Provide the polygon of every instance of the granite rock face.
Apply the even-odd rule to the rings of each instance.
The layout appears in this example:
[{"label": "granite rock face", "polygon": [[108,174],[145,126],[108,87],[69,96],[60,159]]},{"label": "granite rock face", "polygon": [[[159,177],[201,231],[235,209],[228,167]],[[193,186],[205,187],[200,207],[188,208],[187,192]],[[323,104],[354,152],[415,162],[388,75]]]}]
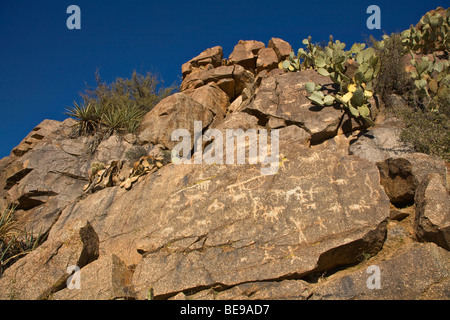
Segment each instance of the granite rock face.
[{"label": "granite rock face", "polygon": [[[337,90],[330,80],[311,69],[289,74],[276,67],[293,51],[289,43],[273,37],[267,45],[258,41],[239,41],[228,59],[224,59],[222,48],[218,46],[206,50],[181,66],[183,81],[179,92],[164,99],[146,114],[136,134],[73,137],[74,120],[41,122],[6,158],[0,160],[0,210],[15,203],[17,218],[24,229],[44,232],[45,242],[7,268],[0,278],[0,299],[148,299],[269,299],[448,299],[449,256],[447,167],[444,161],[400,147],[398,123],[386,121],[370,129],[352,119],[339,107],[317,107],[307,97],[305,82],[321,83],[324,94]],[[199,131],[203,139],[188,165],[171,162],[171,152],[180,142],[171,136],[176,129],[184,129],[193,137]],[[381,289],[368,289],[368,264],[377,265],[381,271]],[[77,266],[82,283],[80,289],[68,288],[77,278],[68,269]],[[188,151],[196,151],[192,138],[188,144]],[[236,160],[244,148],[245,162]],[[208,151],[215,161],[206,162]]]}]

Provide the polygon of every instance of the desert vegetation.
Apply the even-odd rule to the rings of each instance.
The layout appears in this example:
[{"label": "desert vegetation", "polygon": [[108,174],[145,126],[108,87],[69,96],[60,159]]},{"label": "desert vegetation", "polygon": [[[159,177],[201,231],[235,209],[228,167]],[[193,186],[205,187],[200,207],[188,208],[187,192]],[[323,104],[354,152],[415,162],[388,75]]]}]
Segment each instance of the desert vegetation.
[{"label": "desert vegetation", "polygon": [[114,132],[127,132],[132,133],[138,128],[143,116],[154,107],[157,103],[177,90],[175,85],[164,87],[158,76],[151,73],[143,75],[134,71],[129,79],[118,78],[113,82],[109,84],[102,81],[98,72],[96,74],[96,87],[94,88],[87,86],[84,91],[80,94],[82,102],[78,104],[75,100],[73,106],[67,108],[66,114],[78,121],[78,125],[76,129],[75,135],[88,135],[98,133],[106,133],[108,136]]},{"label": "desert vegetation", "polygon": [[[449,25],[450,17],[450,9],[441,13],[426,13],[416,27],[412,26],[403,32],[384,35],[382,40],[378,41],[372,38],[367,45],[362,43],[355,43],[349,50],[345,50],[346,44],[336,40],[331,36],[327,46],[313,44],[310,37],[302,41],[306,48],[299,48],[297,55],[292,52],[289,58],[279,64],[279,68],[292,72],[315,68],[322,76],[329,76],[338,89],[336,94],[323,95],[321,86],[310,82],[306,85],[310,101],[321,106],[341,105],[348,114],[358,120],[362,120],[369,125],[375,125],[371,119],[371,105],[369,101],[373,94],[379,96],[386,106],[387,112],[391,112],[404,120],[406,127],[401,136],[404,141],[412,144],[417,151],[440,157],[448,161],[450,160],[450,69],[449,59],[450,33]],[[392,94],[400,96],[407,103],[400,105],[392,104]]]},{"label": "desert vegetation", "polygon": [[31,233],[21,230],[15,216],[15,206],[9,206],[0,212],[0,276],[7,267],[20,258],[33,250],[45,240],[46,235],[41,233],[36,236]]}]

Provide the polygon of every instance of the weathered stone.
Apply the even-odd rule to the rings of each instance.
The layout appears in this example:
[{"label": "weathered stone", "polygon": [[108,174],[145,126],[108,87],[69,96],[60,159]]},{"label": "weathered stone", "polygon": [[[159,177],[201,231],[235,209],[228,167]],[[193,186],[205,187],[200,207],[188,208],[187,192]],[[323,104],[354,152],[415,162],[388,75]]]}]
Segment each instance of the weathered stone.
[{"label": "weathered stone", "polygon": [[16,168],[17,172],[5,179],[8,189],[7,194],[10,204],[15,202],[18,216],[20,216],[22,221],[26,221],[25,229],[37,232],[46,232],[54,222],[62,208],[77,197],[82,194],[82,188],[87,180],[87,161],[76,155],[69,154],[63,150],[57,140],[55,139],[52,144],[48,143],[39,144],[20,158],[16,162],[11,168]]},{"label": "weathered stone", "polygon": [[100,162],[107,164],[112,161],[119,160],[126,160],[126,153],[133,145],[122,138],[116,135],[111,135],[108,139],[104,140],[97,146],[95,157],[94,155],[94,160]]},{"label": "weathered stone", "polygon": [[387,158],[405,155],[409,153],[414,153],[414,148],[401,140],[400,135],[403,128],[402,124],[400,124],[398,120],[392,118],[378,124],[374,127],[372,127],[367,131],[362,133],[356,140],[352,142],[349,148],[349,153],[355,155],[373,162],[385,161]]},{"label": "weathered stone", "polygon": [[246,113],[238,112],[234,112],[221,121],[215,128],[224,132],[227,129],[236,129],[240,128],[244,130],[253,129],[258,128],[258,119],[255,117]]},{"label": "weathered stone", "polygon": [[234,48],[233,52],[230,55],[228,60],[233,64],[239,65],[250,71],[254,72],[256,68],[256,56],[259,50],[265,47],[264,43],[257,41],[246,41],[240,40],[238,44]]},{"label": "weathered stone", "polygon": [[264,48],[259,51],[258,56],[256,63],[256,73],[258,73],[262,71],[263,70],[267,70],[269,71],[274,69],[278,67],[278,60],[277,56],[275,52],[272,48]]},{"label": "weathered stone", "polygon": [[271,77],[263,78],[253,101],[243,110],[260,118],[264,118],[268,121],[269,116],[283,119],[303,128],[311,135],[311,143],[315,144],[336,135],[342,118],[344,115],[342,110],[333,106],[323,107],[314,105],[307,97],[307,93],[305,87],[305,83],[309,81],[313,81],[326,87],[324,94],[332,92],[332,84],[328,77],[323,77],[313,70],[307,70],[302,72],[284,74]]},{"label": "weathered stone", "polygon": [[431,299],[450,299],[450,292],[448,288],[450,272],[450,253],[432,243],[424,244],[419,244],[415,243],[410,245],[395,256],[384,261],[376,262],[376,266],[380,268],[380,289],[369,289],[367,283],[374,283],[368,278],[374,275],[373,271],[367,272],[367,266],[351,273],[336,278],[325,282],[319,285],[314,291],[311,300],[322,299],[329,299],[336,300],[340,299],[347,300],[355,299],[360,300],[364,299],[379,300],[377,299],[390,300]]},{"label": "weathered stone", "polygon": [[194,137],[194,121],[202,121],[203,128],[209,125],[213,120],[214,116],[214,112],[196,101],[183,93],[177,93],[164,99],[157,105],[144,117],[138,130],[138,138],[144,143],[160,144],[171,150],[178,142],[176,141],[171,141],[171,135],[174,130],[179,129],[188,129],[192,137]]},{"label": "weathered stone", "polygon": [[414,226],[417,239],[424,242],[433,242],[450,251],[450,197],[442,176],[436,173],[431,173],[419,184],[415,196],[416,213]]},{"label": "weathered stone", "polygon": [[37,126],[23,139],[19,145],[12,150],[12,154],[20,157],[29,151],[33,149],[34,146],[45,138],[53,133],[61,126],[61,122],[53,120],[48,120],[44,120]]},{"label": "weathered stone", "polygon": [[311,295],[310,286],[307,282],[300,280],[284,280],[277,282],[273,281],[261,282],[254,282],[237,285],[229,289],[217,292],[213,289],[204,290],[188,296],[180,294],[170,300],[254,300],[305,300]]},{"label": "weathered stone", "polygon": [[227,112],[227,115],[231,113],[239,111],[240,108],[243,102],[243,96],[241,95],[235,99],[230,105]]},{"label": "weathered stone", "polygon": [[384,161],[376,163],[380,171],[381,183],[383,186],[392,203],[400,206],[414,203],[414,197],[416,189],[423,179],[430,173],[438,173],[446,182],[446,168],[445,163],[442,159],[433,157],[422,153],[413,153],[402,156],[389,158]]},{"label": "weathered stone", "polygon": [[290,54],[293,51],[291,45],[287,42],[279,38],[271,38],[271,39],[268,44],[268,48],[272,48],[276,54],[278,62],[279,61],[284,61]]},{"label": "weathered stone", "polygon": [[99,240],[97,234],[89,223],[85,221],[80,220],[68,226],[57,235],[43,244],[23,258],[18,261],[6,270],[0,279],[0,299],[46,299],[52,294],[66,287],[66,280],[71,276],[67,272],[68,267],[73,266],[77,266],[81,268],[98,258]]},{"label": "weathered stone", "polygon": [[213,83],[209,84],[194,90],[184,93],[205,107],[213,112],[218,120],[221,120],[225,115],[230,104],[229,98],[225,92],[217,85]]},{"label": "weathered stone", "polygon": [[241,66],[239,65],[235,65],[234,68],[233,73],[233,77],[235,81],[236,85],[235,86],[235,93],[234,97],[237,97],[241,94],[247,89],[247,90],[251,91],[253,86],[254,80],[254,75],[249,71],[245,69]]},{"label": "weathered stone", "polygon": [[53,294],[51,298],[54,300],[100,300],[123,299],[133,299],[134,295],[131,286],[131,281],[132,273],[120,259],[114,255],[107,255],[89,264],[80,270],[80,288],[66,288]]},{"label": "weathered stone", "polygon": [[218,46],[204,50],[201,54],[182,65],[182,71],[183,79],[192,72],[193,68],[198,68],[210,64],[214,67],[218,67],[222,65],[223,53],[222,47]]},{"label": "weathered stone", "polygon": [[[185,182],[186,186],[165,199],[171,204],[164,213],[164,221],[182,218],[183,226],[182,231],[173,223],[160,224],[148,231],[148,238],[141,238],[137,248],[144,258],[137,266],[133,281],[138,293],[143,297],[145,288],[153,287],[157,296],[164,297],[189,289],[221,283],[225,285],[268,279],[274,279],[288,275],[303,276],[314,271],[331,268],[354,261],[364,252],[375,252],[384,237],[385,220],[389,213],[389,205],[386,197],[378,186],[366,183],[373,182],[377,184],[377,170],[367,162],[353,158],[335,159],[334,155],[315,153],[296,145],[285,151],[286,158],[284,164],[286,171],[281,168],[279,174],[269,178],[237,169],[223,171],[216,167],[201,168],[202,176],[195,179],[196,174],[191,172]],[[271,226],[271,233],[262,232],[268,222]],[[212,200],[208,202],[204,196],[207,192]],[[359,176],[364,182],[358,181],[358,172],[365,172]],[[173,216],[170,208],[174,208],[177,218]],[[351,221],[358,221],[357,226],[351,226]],[[263,187],[270,182],[270,191]],[[205,208],[209,213],[199,210],[199,206]],[[349,217],[354,214],[359,218],[353,220]],[[235,195],[231,190],[241,190]],[[313,194],[321,194],[320,200]],[[351,171],[352,179],[346,176]],[[176,176],[171,175],[172,182]],[[371,194],[366,195],[364,189]],[[339,205],[335,202],[339,197]],[[160,264],[165,266],[162,270]]]},{"label": "weathered stone", "polygon": [[214,82],[228,95],[231,101],[241,94],[245,88],[250,88],[253,86],[254,78],[253,74],[239,65],[232,65],[228,66],[222,66],[208,70],[200,70],[193,72],[186,77],[181,84],[180,91],[184,92],[185,91],[197,88],[209,83]]},{"label": "weathered stone", "polygon": [[310,141],[311,135],[305,130],[295,125],[291,125],[280,129],[279,133],[280,139],[280,150],[286,149],[288,145],[294,143],[302,144],[303,145],[308,146]]},{"label": "weathered stone", "polygon": [[217,86],[227,95],[229,99],[234,99],[235,95],[235,80],[232,78],[225,78],[227,79],[222,79],[217,82]]},{"label": "weathered stone", "polygon": [[378,170],[370,162],[354,157],[340,157],[325,151],[316,152],[293,143],[281,151],[283,158],[278,175],[262,176],[257,166],[194,165],[169,165],[136,183],[130,191],[115,187],[104,189],[67,207],[49,233],[49,240],[62,232],[70,221],[87,218],[98,232],[101,253],[115,254],[127,265],[138,263],[132,280],[139,298],[146,298],[151,286],[157,298],[168,297],[191,289],[212,287],[216,282],[230,287],[241,283],[297,277],[355,262],[364,254],[373,254],[381,247],[389,209],[388,200],[379,185]]},{"label": "weathered stone", "polygon": [[283,128],[281,127],[286,127],[286,121],[283,119],[273,117],[269,117],[269,119],[267,123],[267,127],[272,129]]}]

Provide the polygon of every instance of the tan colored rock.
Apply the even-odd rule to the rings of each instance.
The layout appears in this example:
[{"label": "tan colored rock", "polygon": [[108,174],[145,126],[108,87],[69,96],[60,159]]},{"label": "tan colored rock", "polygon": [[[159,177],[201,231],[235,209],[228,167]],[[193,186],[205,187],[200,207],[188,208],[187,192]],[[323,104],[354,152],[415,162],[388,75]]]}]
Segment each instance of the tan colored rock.
[{"label": "tan colored rock", "polygon": [[285,150],[289,144],[299,144],[309,146],[311,135],[305,130],[295,125],[292,125],[281,128],[279,132],[280,138],[280,150]]},{"label": "tan colored rock", "polygon": [[420,183],[431,173],[438,173],[446,182],[446,167],[445,163],[442,159],[419,153],[413,153],[389,158],[384,161],[377,163],[380,173],[380,181],[384,188],[392,203],[400,206],[413,203],[416,190]]},{"label": "tan colored rock", "polygon": [[268,44],[268,48],[272,48],[276,54],[278,59],[278,61],[284,61],[290,54],[293,51],[291,45],[287,42],[279,38],[271,38],[271,39]]},{"label": "tan colored rock", "polygon": [[308,282],[300,280],[284,280],[282,281],[252,282],[238,285],[226,290],[216,291],[213,289],[204,290],[191,295],[186,295],[181,293],[169,300],[254,300],[306,300],[311,294]]},{"label": "tan colored rock", "polygon": [[52,295],[52,300],[100,300],[123,299],[134,299],[134,294],[131,285],[132,272],[127,267],[116,255],[107,255],[89,264],[80,270],[80,288],[66,288]]},{"label": "tan colored rock", "polygon": [[223,57],[223,52],[222,47],[217,46],[207,49],[201,53],[201,54],[182,65],[182,71],[183,79],[192,72],[193,68],[198,68],[209,65],[210,63],[213,67],[217,67],[221,66]]},{"label": "tan colored rock", "polygon": [[61,122],[53,120],[48,120],[44,120],[29,133],[22,141],[19,145],[12,150],[12,154],[20,157],[26,153],[31,150],[42,140],[47,136],[55,132],[61,126]]},{"label": "tan colored rock", "polygon": [[228,60],[233,64],[239,65],[243,67],[247,70],[254,72],[256,68],[256,58],[257,52],[261,49],[265,47],[264,43],[257,41],[246,41],[240,40],[238,44],[234,48],[233,52],[230,55]]},{"label": "tan colored rock", "polygon": [[[263,121],[268,121],[270,116],[294,123],[307,131],[311,136],[311,143],[315,144],[332,137],[336,135],[342,118],[344,115],[342,110],[333,106],[325,107],[315,106],[307,97],[307,93],[305,87],[306,82],[311,81],[329,88],[331,84],[329,77],[323,77],[313,70],[307,70],[301,72],[289,73],[263,78],[254,99],[243,111],[253,114],[258,117]],[[330,89],[325,89],[324,94],[330,93]]]},{"label": "tan colored rock", "polygon": [[209,83],[216,83],[218,87],[222,89],[229,97],[231,102],[232,101],[241,94],[245,88],[249,88],[253,86],[254,77],[252,73],[239,65],[232,65],[228,66],[222,66],[212,69],[193,72],[186,77],[183,81],[180,88],[182,92],[198,88]]},{"label": "tan colored rock", "polygon": [[174,130],[179,129],[187,129],[191,133],[191,137],[194,137],[194,121],[202,121],[203,128],[209,125],[214,120],[214,112],[196,101],[184,93],[177,93],[164,99],[157,105],[144,117],[138,130],[138,136],[141,142],[145,143],[160,144],[169,149],[171,149],[179,142],[175,141],[171,141],[171,135]]},{"label": "tan colored rock", "polygon": [[246,90],[251,91],[254,85],[254,77],[253,73],[245,69],[242,66],[238,65],[234,65],[233,77],[235,81],[235,94],[233,99],[244,93],[244,95]]},{"label": "tan colored rock", "polygon": [[[176,210],[176,214],[183,223],[183,228],[179,230],[173,223],[161,225],[149,232],[148,242],[141,240],[138,249],[145,256],[138,265],[132,278],[138,295],[143,298],[148,287],[154,287],[155,296],[174,294],[189,288],[206,287],[218,283],[228,285],[278,278],[288,274],[305,275],[317,270],[329,269],[342,263],[348,263],[364,252],[373,252],[381,245],[385,230],[383,224],[389,213],[389,202],[377,183],[378,170],[367,162],[353,157],[337,159],[333,154],[316,153],[291,145],[291,152],[286,152],[285,171],[281,169],[278,175],[267,177],[247,171],[226,171],[201,168],[203,183],[198,184],[199,179],[189,179],[186,183],[187,189],[176,194],[168,200]],[[204,197],[207,192],[210,200],[193,202],[191,207],[188,199]],[[173,221],[172,213],[165,211],[165,221]],[[370,186],[359,180],[358,175],[364,181],[373,181]],[[199,206],[205,206],[206,212],[198,211]],[[263,232],[270,223],[270,233]],[[351,221],[358,221],[358,228]],[[272,186],[267,191],[265,184]],[[204,177],[219,177],[209,179]]]},{"label": "tan colored rock", "polygon": [[278,60],[277,56],[275,52],[272,48],[262,48],[258,53],[258,57],[256,63],[256,73],[258,73],[262,71],[263,70],[267,70],[269,71],[274,69],[278,67]]},{"label": "tan colored rock", "polygon": [[375,127],[371,127],[367,131],[362,133],[350,146],[349,153],[355,155],[373,162],[385,161],[387,158],[405,155],[409,153],[413,153],[414,151],[412,147],[401,140],[400,136],[404,127],[400,121],[396,119],[388,119],[380,123],[377,123]]},{"label": "tan colored rock", "polygon": [[217,82],[217,86],[228,96],[230,100],[235,98],[235,89],[236,83],[234,79],[232,78],[225,78],[227,79],[222,79]]},{"label": "tan colored rock", "polygon": [[213,112],[217,116],[218,120],[224,117],[230,104],[229,100],[229,96],[222,90],[221,91],[220,85],[216,85],[215,83],[209,83],[209,84],[196,89],[185,93],[194,100]]},{"label": "tan colored rock", "polygon": [[336,275],[335,279],[319,284],[310,299],[315,300],[323,299],[332,300],[399,300],[450,299],[450,294],[448,290],[450,271],[450,253],[432,243],[422,244],[413,243],[409,245],[396,255],[384,261],[374,262],[375,266],[380,269],[380,289],[368,287],[367,282],[374,283],[368,278],[374,275],[374,271],[367,272],[368,265],[348,274],[342,276]]},{"label": "tan colored rock", "polygon": [[0,280],[0,299],[19,299],[23,300],[46,299],[52,294],[66,287],[66,280],[71,276],[67,272],[68,267],[75,266],[82,268],[98,258],[99,251],[99,240],[97,234],[89,223],[85,221],[79,220],[74,223],[68,224],[65,229],[56,236],[46,241],[39,247],[15,263],[5,271]]},{"label": "tan colored rock", "polygon": [[447,250],[450,250],[450,196],[446,188],[445,181],[442,176],[436,173],[431,173],[420,183],[415,194],[415,198],[416,214],[414,224],[415,233],[418,240],[424,242],[433,242]]},{"label": "tan colored rock", "polygon": [[239,128],[245,130],[258,128],[258,119],[250,114],[239,112],[234,112],[229,115],[220,122],[215,128],[225,132],[226,129],[237,129]]},{"label": "tan colored rock", "polygon": [[238,97],[231,103],[229,109],[228,107],[227,115],[233,112],[238,112],[243,102],[243,95],[241,95]]}]

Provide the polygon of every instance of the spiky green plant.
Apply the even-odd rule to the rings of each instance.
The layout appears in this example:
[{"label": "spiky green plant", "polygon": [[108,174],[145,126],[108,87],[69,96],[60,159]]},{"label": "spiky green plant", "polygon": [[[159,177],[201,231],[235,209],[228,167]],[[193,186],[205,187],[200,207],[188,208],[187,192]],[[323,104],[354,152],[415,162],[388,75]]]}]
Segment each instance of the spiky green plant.
[{"label": "spiky green plant", "polygon": [[20,229],[18,224],[14,217],[15,213],[15,206],[12,205],[5,208],[4,210],[0,212],[0,276],[7,267],[15,261],[33,250],[45,240],[45,235],[41,233],[36,237],[34,237],[32,232],[27,232]]},{"label": "spiky green plant", "polygon": [[103,82],[97,71],[96,76],[96,88],[87,87],[84,92],[80,94],[83,102],[81,105],[75,102],[73,107],[67,108],[66,114],[78,121],[78,135],[93,134],[97,132],[104,132],[106,137],[116,131],[134,132],[139,126],[144,115],[149,111],[160,101],[176,91],[175,85],[165,88],[159,85],[160,81],[157,76],[148,73],[144,76],[134,72],[129,79],[118,78],[110,84]]},{"label": "spiky green plant", "polygon": [[85,103],[80,105],[75,101],[73,101],[74,106],[66,108],[65,114],[73,118],[78,121],[78,132],[81,134],[89,134],[95,131],[98,126],[100,120],[98,108],[96,110],[96,106],[91,103]]}]

